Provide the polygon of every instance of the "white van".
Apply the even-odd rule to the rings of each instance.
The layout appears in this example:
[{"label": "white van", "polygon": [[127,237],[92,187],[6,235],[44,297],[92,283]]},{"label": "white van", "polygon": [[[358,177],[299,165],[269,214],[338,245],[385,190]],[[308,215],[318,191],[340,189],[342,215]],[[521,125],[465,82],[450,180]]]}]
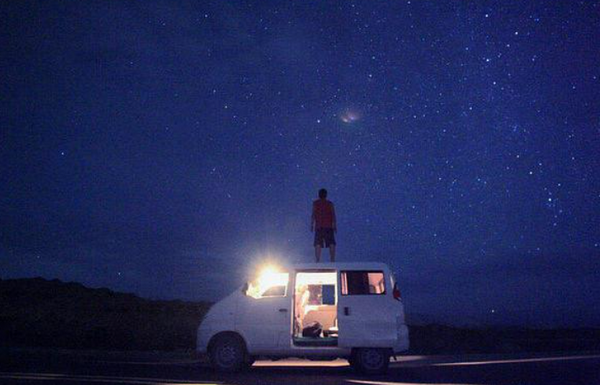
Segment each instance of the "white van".
[{"label": "white van", "polygon": [[399,289],[387,265],[380,263],[320,263],[296,265],[290,268],[263,271],[257,278],[211,307],[198,329],[197,338],[197,353],[208,355],[214,368],[221,371],[236,371],[252,365],[256,357],[260,356],[275,359],[289,357],[298,357],[312,359],[334,359],[340,357],[346,358],[355,369],[364,373],[381,373],[387,370],[390,357],[409,349],[409,338]]}]

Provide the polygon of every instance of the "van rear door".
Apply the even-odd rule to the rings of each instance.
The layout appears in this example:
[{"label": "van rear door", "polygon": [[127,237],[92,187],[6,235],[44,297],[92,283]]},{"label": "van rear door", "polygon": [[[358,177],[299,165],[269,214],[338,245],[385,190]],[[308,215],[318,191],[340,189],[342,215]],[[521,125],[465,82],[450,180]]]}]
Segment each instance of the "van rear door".
[{"label": "van rear door", "polygon": [[395,345],[397,339],[396,332],[396,323],[391,283],[387,272],[383,270],[341,270],[338,274],[339,286],[338,301],[338,346],[350,348],[355,347],[391,347]]}]

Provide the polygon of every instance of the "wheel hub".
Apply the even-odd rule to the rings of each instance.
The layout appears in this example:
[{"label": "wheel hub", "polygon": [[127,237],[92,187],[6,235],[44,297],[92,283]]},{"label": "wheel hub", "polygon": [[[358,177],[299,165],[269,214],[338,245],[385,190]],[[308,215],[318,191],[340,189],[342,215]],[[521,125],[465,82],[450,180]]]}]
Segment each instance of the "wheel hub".
[{"label": "wheel hub", "polygon": [[218,358],[219,356],[219,361],[223,364],[227,366],[231,364],[236,361],[237,355],[236,349],[233,346],[229,345],[224,345],[219,351]]}]

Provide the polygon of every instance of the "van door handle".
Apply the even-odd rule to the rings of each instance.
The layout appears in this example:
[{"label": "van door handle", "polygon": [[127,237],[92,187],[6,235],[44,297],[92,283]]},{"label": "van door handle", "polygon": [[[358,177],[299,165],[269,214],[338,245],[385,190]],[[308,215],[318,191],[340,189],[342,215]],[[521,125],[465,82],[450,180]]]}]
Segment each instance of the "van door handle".
[{"label": "van door handle", "polygon": [[283,308],[280,308],[279,311],[280,312],[285,313],[283,312],[287,312],[287,309]]},{"label": "van door handle", "polygon": [[344,314],[345,316],[349,316],[350,315],[350,311],[349,307],[344,307]]}]

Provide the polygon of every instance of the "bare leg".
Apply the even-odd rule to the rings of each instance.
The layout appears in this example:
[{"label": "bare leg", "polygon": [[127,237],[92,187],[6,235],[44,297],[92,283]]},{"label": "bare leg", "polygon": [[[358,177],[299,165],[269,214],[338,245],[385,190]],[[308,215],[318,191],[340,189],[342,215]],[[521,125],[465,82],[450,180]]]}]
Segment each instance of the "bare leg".
[{"label": "bare leg", "polygon": [[335,262],[335,257],[336,245],[334,244],[330,244],[332,245],[329,245],[330,258],[331,262]]},{"label": "bare leg", "polygon": [[315,248],[315,254],[316,262],[319,263],[320,261],[322,249],[321,245],[316,245]]}]

